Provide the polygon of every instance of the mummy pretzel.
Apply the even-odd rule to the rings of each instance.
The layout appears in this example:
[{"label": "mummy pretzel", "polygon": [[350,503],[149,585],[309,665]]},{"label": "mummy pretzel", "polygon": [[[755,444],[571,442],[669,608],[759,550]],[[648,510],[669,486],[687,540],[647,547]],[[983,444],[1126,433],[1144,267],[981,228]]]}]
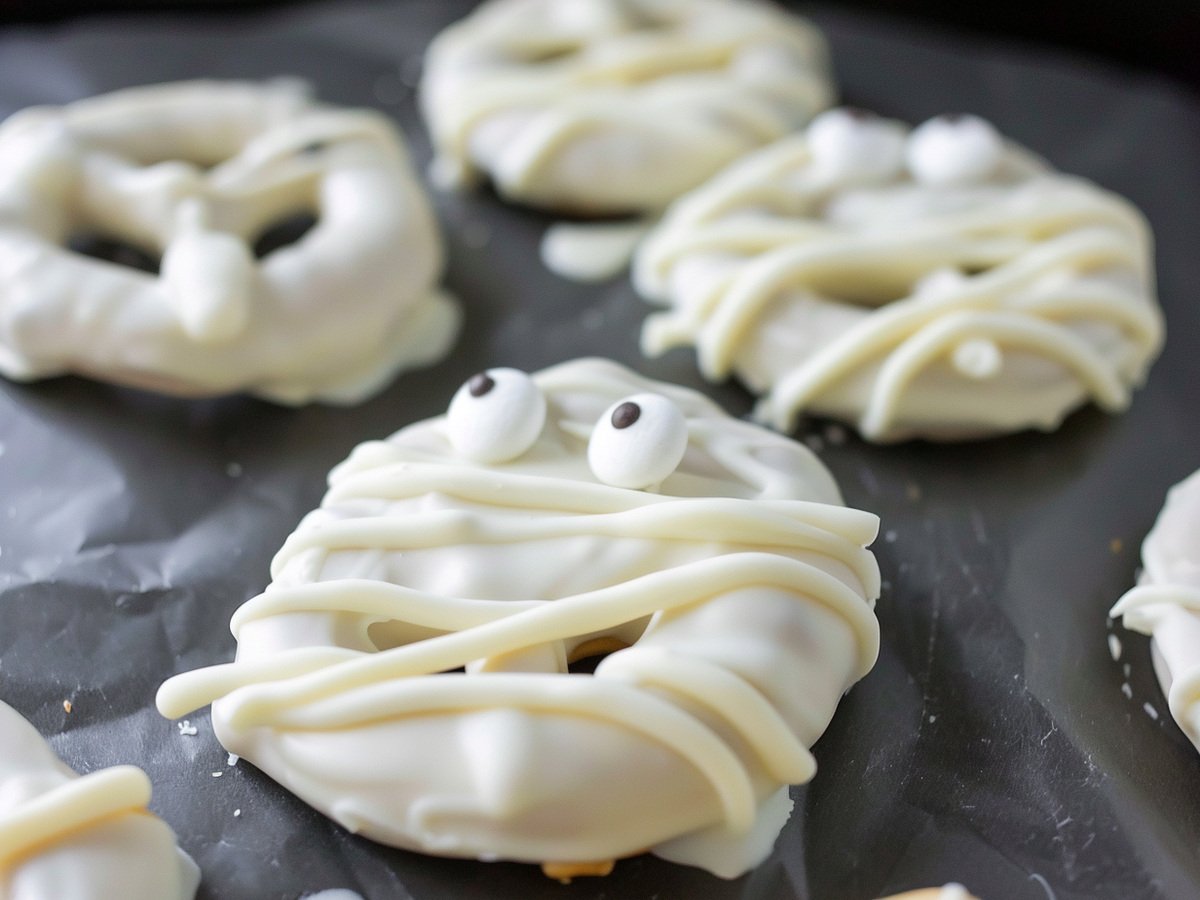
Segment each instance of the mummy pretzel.
[{"label": "mummy pretzel", "polygon": [[469,182],[485,172],[505,198],[541,207],[584,213],[624,213],[659,209],[742,154],[787,134],[831,104],[834,95],[823,37],[807,21],[758,0],[491,0],[438,36],[428,49],[421,91],[422,108],[438,151],[434,178],[448,185]]},{"label": "mummy pretzel", "polygon": [[761,397],[759,416],[786,431],[803,412],[854,423],[866,439],[883,442],[918,437],[947,440],[982,437],[1029,428],[1054,430],[1069,412],[1091,399],[1108,412],[1123,410],[1161,348],[1164,324],[1155,296],[1150,229],[1129,202],[1082,179],[1058,173],[975,116],[936,117],[915,129],[853,109],[835,109],[817,116],[805,133],[784,139],[737,162],[705,186],[681,198],[640,248],[633,275],[640,294],[671,309],[648,317],[642,333],[643,350],[652,356],[678,345],[693,344],[704,376],[715,381],[734,373]]},{"label": "mummy pretzel", "polygon": [[32,725],[8,705],[0,702],[0,900],[192,900],[201,876],[194,862],[177,847],[171,828],[145,810],[152,790],[147,776],[137,767],[121,766],[97,771],[81,777],[60,762]]},{"label": "mummy pretzel", "polygon": [[[385,441],[363,443],[334,471],[322,506],[304,519],[273,561],[271,586],[233,615],[237,662],[175,676],[159,690],[158,707],[175,718],[212,701],[213,728],[225,748],[248,759],[348,829],[389,844],[439,855],[540,862],[551,877],[606,873],[616,859],[646,851],[733,878],[765,858],[792,809],[786,786],[810,780],[816,767],[808,748],[825,729],[842,694],[871,668],[877,655],[879,568],[868,549],[879,525],[876,516],[844,507],[831,475],[806,447],[731,417],[697,392],[644,378],[609,360],[569,362],[530,376],[512,369],[491,369],[469,380],[447,415],[408,426]],[[603,655],[593,674],[578,671],[579,661]]]},{"label": "mummy pretzel", "polygon": [[[20,381],[72,372],[177,395],[198,396],[244,391],[284,404],[358,402],[383,387],[400,370],[432,362],[447,351],[458,328],[458,306],[436,287],[443,263],[440,235],[396,129],[379,113],[317,105],[298,82],[197,81],[127,89],[58,107],[32,107],[0,124],[0,373]],[[69,245],[80,236],[122,242],[142,250],[150,268],[161,253],[158,274],[75,253]],[[250,248],[259,235],[298,214],[312,214],[317,222],[300,240],[257,259]]]},{"label": "mummy pretzel", "polygon": [[1162,512],[1142,545],[1143,570],[1137,586],[1128,591],[1111,610],[1110,617],[1121,618],[1125,627],[1152,637],[1151,648],[1154,667],[1173,718],[1196,747],[1200,750],[1200,471],[1170,489]]}]

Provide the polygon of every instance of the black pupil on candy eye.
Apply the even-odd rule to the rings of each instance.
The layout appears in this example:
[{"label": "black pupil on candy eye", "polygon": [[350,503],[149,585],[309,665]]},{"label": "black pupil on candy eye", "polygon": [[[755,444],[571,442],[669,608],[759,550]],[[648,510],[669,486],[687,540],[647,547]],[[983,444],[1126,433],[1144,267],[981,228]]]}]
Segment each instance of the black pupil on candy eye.
[{"label": "black pupil on candy eye", "polygon": [[613,412],[611,418],[611,422],[614,428],[621,430],[630,427],[640,418],[641,410],[639,405],[631,401],[627,401],[619,405]]},{"label": "black pupil on candy eye", "polygon": [[471,395],[475,397],[480,397],[490,392],[495,387],[495,382],[490,376],[482,372],[473,376],[468,382],[468,389]]}]

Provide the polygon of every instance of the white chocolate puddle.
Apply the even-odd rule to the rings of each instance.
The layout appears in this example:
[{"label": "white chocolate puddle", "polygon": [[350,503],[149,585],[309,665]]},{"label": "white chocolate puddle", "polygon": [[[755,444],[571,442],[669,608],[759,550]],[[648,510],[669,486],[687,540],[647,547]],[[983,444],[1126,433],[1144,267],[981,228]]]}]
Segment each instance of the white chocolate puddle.
[{"label": "white chocolate puddle", "polygon": [[[25,381],[71,372],[173,394],[196,397],[244,391],[287,405],[310,402],[356,403],[383,388],[399,371],[434,362],[448,351],[458,328],[459,306],[437,287],[444,261],[438,228],[395,125],[378,113],[317,104],[297,81],[195,81],[127,89],[61,106],[24,109],[0,124],[0,374]],[[157,274],[76,253],[67,246],[82,235],[120,241],[163,259]],[[251,249],[258,235],[297,214],[314,214],[317,223],[296,241],[256,259]]]},{"label": "white chocolate puddle", "polygon": [[170,828],[146,811],[152,788],[146,774],[134,766],[117,766],[80,777],[60,762],[35,730],[15,710],[0,701],[0,900],[191,900],[200,881],[199,869],[177,846]]},{"label": "white chocolate puddle", "polygon": [[1195,473],[1169,490],[1165,505],[1142,547],[1143,570],[1138,585],[1126,593],[1110,611],[1111,618],[1122,618],[1126,628],[1151,636],[1155,669],[1173,718],[1196,747],[1200,750],[1200,473]]},{"label": "white chocolate puddle", "polygon": [[506,198],[547,208],[592,213],[622,213],[660,209],[740,155],[794,130],[832,102],[834,92],[823,38],[808,21],[767,4],[725,0],[490,0],[436,37],[427,52],[420,102],[438,154],[432,174],[445,186],[469,183],[485,173]]},{"label": "white chocolate puddle", "polygon": [[650,229],[650,225],[640,221],[632,223],[611,223],[593,224],[557,223],[548,228],[540,244],[540,257],[549,270],[566,279],[585,283],[602,281],[617,276],[629,265],[638,244]]},{"label": "white chocolate puddle", "polygon": [[735,374],[762,397],[758,415],[783,431],[806,412],[851,422],[871,441],[891,441],[916,436],[944,439],[980,437],[1027,428],[1055,429],[1067,413],[1090,400],[1112,413],[1124,409],[1163,344],[1163,321],[1155,296],[1151,234],[1142,216],[1129,202],[1082,179],[1058,173],[975,117],[937,118],[917,128],[838,108],[816,118],[806,133],[792,136],[740,160],[703,187],[679,199],[637,252],[634,281],[643,297],[670,307],[647,318],[642,335],[643,351],[653,356],[677,345],[695,345],[702,374],[715,381]]},{"label": "white chocolate puddle", "polygon": [[[866,546],[876,537],[877,517],[843,507],[831,477],[806,447],[732,418],[693,391],[647,380],[607,360],[581,360],[542,371],[531,380],[547,401],[543,429],[531,446],[505,462],[481,465],[458,454],[442,417],[411,425],[386,441],[365,443],[331,473],[329,493],[275,556],[272,587],[240,608],[230,625],[239,642],[237,662],[176,676],[159,690],[159,710],[174,718],[212,701],[214,729],[227,749],[250,760],[348,828],[387,843],[438,854],[546,862],[548,874],[662,847],[662,855],[733,878],[763,859],[791,810],[785,787],[811,779],[815,766],[807,748],[824,730],[842,693],[872,667],[879,644],[872,604],[879,590],[878,567]],[[589,440],[604,417],[636,462],[664,419],[658,400],[681,414],[688,440],[678,466],[642,492],[603,483],[607,470],[589,467]],[[493,391],[524,392],[503,370],[489,370],[472,400],[483,417]],[[568,661],[607,651],[593,675],[568,673]],[[502,443],[509,431],[486,427]],[[637,400],[637,416],[619,408]]]}]

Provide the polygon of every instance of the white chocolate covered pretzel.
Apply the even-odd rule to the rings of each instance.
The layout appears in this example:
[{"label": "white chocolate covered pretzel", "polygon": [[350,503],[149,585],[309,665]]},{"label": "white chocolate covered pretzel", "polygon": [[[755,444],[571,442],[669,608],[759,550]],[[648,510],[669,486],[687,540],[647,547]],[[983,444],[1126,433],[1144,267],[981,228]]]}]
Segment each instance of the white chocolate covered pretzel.
[{"label": "white chocolate covered pretzel", "polygon": [[194,862],[177,847],[171,828],[145,810],[152,792],[146,773],[133,766],[120,766],[97,771],[81,777],[60,762],[32,725],[9,706],[0,701],[0,900],[192,900],[201,876]]},{"label": "white chocolate covered pretzel", "polygon": [[1126,628],[1151,636],[1154,667],[1173,718],[1196,747],[1200,750],[1200,471],[1170,489],[1164,506],[1142,546],[1143,569],[1137,586],[1128,591],[1110,611],[1111,618],[1121,617]]},{"label": "white chocolate covered pretzel", "polygon": [[681,198],[642,245],[635,266],[635,284],[645,298],[671,307],[645,321],[642,349],[653,356],[681,343],[695,345],[702,373],[713,381],[735,374],[763,398],[758,413],[777,428],[788,430],[802,412],[850,421],[870,440],[975,438],[1029,428],[1054,429],[1070,411],[1091,399],[1107,411],[1123,410],[1161,348],[1164,324],[1155,296],[1151,236],[1143,217],[1129,202],[1082,179],[1056,172],[975,116],[939,117],[910,132],[906,125],[856,110],[836,109],[819,115],[806,130],[742,159],[701,188]]},{"label": "white chocolate covered pretzel", "polygon": [[[479,373],[456,397],[450,413],[358,447],[331,475],[329,493],[286,542],[272,565],[273,584],[234,614],[237,662],[176,676],[159,690],[159,710],[173,718],[212,701],[214,729],[225,748],[250,760],[347,828],[386,843],[441,855],[542,862],[554,878],[606,871],[614,859],[647,850],[733,878],[767,856],[791,809],[786,786],[811,779],[816,765],[807,749],[825,729],[843,692],[871,668],[877,654],[879,569],[867,546],[877,534],[877,517],[842,506],[833,477],[805,447],[729,416],[697,392],[647,379],[606,360],[580,360],[527,376],[508,368]],[[523,422],[501,429],[489,413],[500,407],[544,423],[532,440],[513,441]],[[569,672],[571,661],[609,652],[592,674]],[[684,444],[668,472],[661,459],[682,433]],[[497,448],[487,464],[473,461],[490,440]],[[534,389],[545,405],[525,401]]]},{"label": "white chocolate covered pretzel", "polygon": [[793,131],[831,103],[834,95],[824,41],[812,24],[759,0],[491,0],[438,36],[429,48],[421,91],[422,107],[438,152],[435,173],[445,183],[466,182],[485,172],[504,197],[542,207],[588,213],[620,213],[660,209],[740,155]]},{"label": "white chocolate covered pretzel", "polygon": [[[69,372],[190,397],[245,391],[282,403],[357,402],[383,387],[399,371],[436,360],[449,348],[459,323],[457,305],[436,287],[444,259],[436,224],[395,127],[379,113],[317,105],[299,82],[195,81],[122,90],[58,107],[32,107],[0,124],[0,373],[24,381]],[[80,234],[117,240],[162,258],[158,274],[82,255],[68,246]],[[250,247],[264,230],[296,214],[313,214],[317,223],[295,243],[256,259]]]}]

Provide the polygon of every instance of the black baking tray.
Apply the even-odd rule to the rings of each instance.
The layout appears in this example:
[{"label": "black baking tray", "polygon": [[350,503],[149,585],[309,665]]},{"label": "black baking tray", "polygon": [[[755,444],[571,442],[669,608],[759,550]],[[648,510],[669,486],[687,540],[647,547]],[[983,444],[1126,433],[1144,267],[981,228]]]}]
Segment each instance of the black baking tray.
[{"label": "black baking tray", "polygon": [[[143,766],[155,781],[154,805],[202,867],[204,900],[287,900],[330,887],[354,888],[369,900],[583,900],[855,900],[956,879],[987,900],[1200,898],[1200,758],[1171,720],[1151,670],[1147,640],[1106,621],[1106,610],[1134,580],[1139,546],[1170,486],[1200,465],[1200,104],[1181,86],[1097,64],[818,6],[808,9],[830,38],[845,99],[913,122],[946,111],[976,111],[1054,163],[1128,196],[1146,212],[1157,234],[1160,293],[1169,326],[1166,348],[1129,412],[1115,418],[1087,408],[1053,434],[1028,433],[975,444],[871,447],[816,420],[799,430],[837,475],[849,504],[881,514],[882,652],[875,670],[848,694],[816,751],[820,773],[796,792],[797,811],[765,865],[732,882],[647,857],[620,862],[612,876],[560,885],[530,866],[445,860],[390,849],[347,834],[244,762],[230,768],[203,712],[190,718],[199,733],[187,737],[152,708],[156,687],[173,673],[232,659],[229,615],[267,583],[269,558],[323,492],[325,473],[357,444],[443,410],[457,384],[482,367],[506,363],[530,370],[581,355],[608,355],[655,377],[700,387],[740,415],[752,399],[736,385],[703,385],[689,350],[646,361],[636,349],[644,307],[623,277],[597,286],[571,285],[542,269],[536,247],[549,218],[501,203],[488,192],[436,198],[450,250],[448,285],[465,302],[466,329],[451,357],[432,369],[406,376],[360,407],[284,409],[247,398],[180,401],[70,377],[27,386],[0,383],[0,696],[32,720],[63,758],[81,772],[122,762]],[[424,48],[436,30],[465,13],[470,3],[417,1],[309,6],[241,16],[108,18],[0,31],[0,115],[34,103],[60,103],[127,85],[200,76],[308,78],[326,101],[381,108],[399,121],[422,167],[431,156],[411,90]],[[1124,645],[1119,662],[1110,656],[1110,633]]]}]

